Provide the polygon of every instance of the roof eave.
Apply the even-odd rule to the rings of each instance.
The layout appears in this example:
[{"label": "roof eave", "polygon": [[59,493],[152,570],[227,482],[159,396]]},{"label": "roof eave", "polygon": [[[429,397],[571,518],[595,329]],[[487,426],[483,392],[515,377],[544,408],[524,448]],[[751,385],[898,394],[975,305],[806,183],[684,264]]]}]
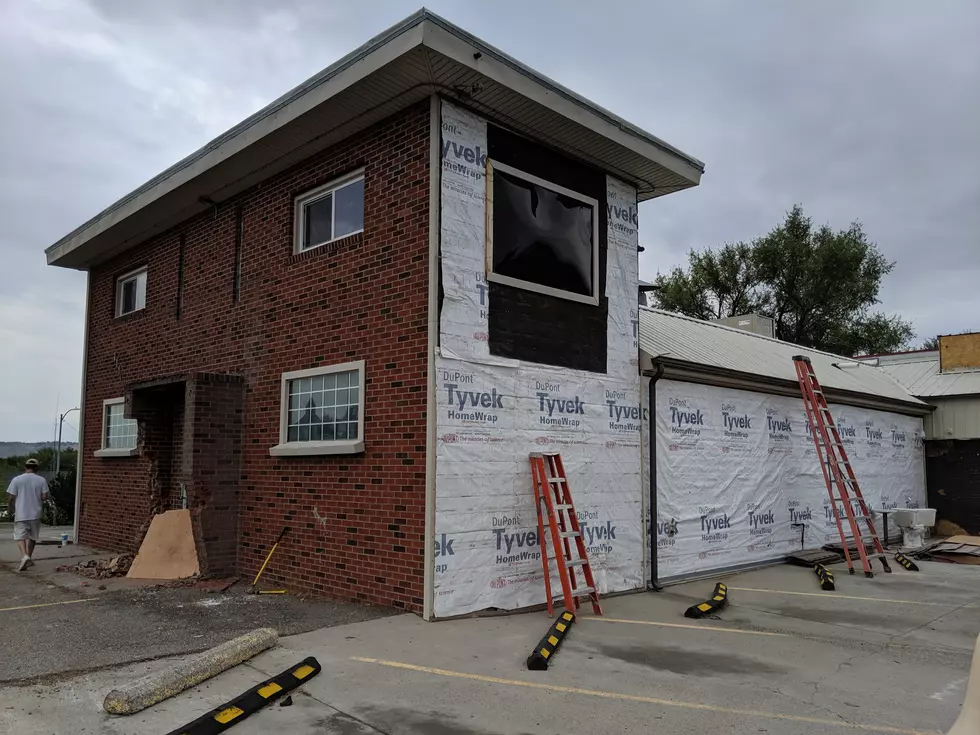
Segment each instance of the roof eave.
[{"label": "roof eave", "polygon": [[[289,125],[380,71],[424,46],[558,114],[638,157],[672,173],[671,187],[646,186],[635,180],[640,201],[699,184],[704,164],[577,95],[430,12],[421,10],[373,39],[127,195],[45,250],[48,264],[82,270],[204,210],[212,190],[233,193],[235,180],[223,180],[233,158],[273,133],[282,136]],[[241,179],[254,179],[259,171],[276,172],[272,165],[261,163]],[[313,143],[300,140],[295,150],[295,155]],[[396,107],[403,100],[391,98],[389,107]]]},{"label": "roof eave", "polygon": [[[799,383],[775,377],[742,372],[662,357],[651,357],[654,364],[660,364],[664,368],[661,377],[683,381],[792,397],[800,397]],[[936,408],[911,396],[909,401],[833,388],[824,386],[828,402],[918,416],[924,416]]]},{"label": "roof eave", "polygon": [[424,33],[425,45],[478,71],[540,103],[561,112],[566,116],[683,176],[693,185],[697,185],[706,166],[703,162],[595,104],[438,16],[429,12]]}]

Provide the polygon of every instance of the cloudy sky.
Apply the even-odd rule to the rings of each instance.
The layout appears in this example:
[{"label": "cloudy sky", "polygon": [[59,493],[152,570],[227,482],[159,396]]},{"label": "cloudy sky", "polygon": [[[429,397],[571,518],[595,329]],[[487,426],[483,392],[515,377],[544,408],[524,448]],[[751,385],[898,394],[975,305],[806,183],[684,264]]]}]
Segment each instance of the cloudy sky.
[{"label": "cloudy sky", "polygon": [[[491,3],[431,0],[429,8],[563,84],[707,162],[701,187],[641,206],[641,278],[684,262],[686,250],[762,235],[797,201],[817,221],[843,227],[856,218],[898,268],[884,284],[882,309],[911,318],[921,338],[980,326],[980,4],[973,0],[808,0],[739,0],[689,3],[497,0]],[[0,0],[0,268],[0,440],[44,440],[53,437],[56,415],[79,401],[85,274],[46,267],[42,250],[95,213],[380,31],[416,10],[420,0],[349,2],[317,0]],[[65,436],[74,440],[78,413],[69,416]]]}]

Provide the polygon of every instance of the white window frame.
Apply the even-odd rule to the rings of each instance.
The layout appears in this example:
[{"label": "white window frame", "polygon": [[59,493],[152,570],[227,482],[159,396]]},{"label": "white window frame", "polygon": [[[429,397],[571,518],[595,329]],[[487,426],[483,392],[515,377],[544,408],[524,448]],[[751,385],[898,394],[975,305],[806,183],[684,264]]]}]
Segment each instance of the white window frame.
[{"label": "white window frame", "polygon": [[109,427],[106,419],[109,407],[113,405],[123,404],[125,401],[124,397],[106,399],[103,401],[101,423],[101,434],[100,449],[94,452],[94,456],[98,458],[129,457],[139,454],[137,447],[127,448],[107,448],[107,432]]},{"label": "white window frame", "polygon": [[[147,274],[148,268],[144,266],[119,276],[116,280],[115,309],[115,316],[118,318],[132,314],[145,308],[146,304]],[[132,311],[122,312],[123,298],[123,285],[127,282],[135,279],[137,283],[136,290],[136,306]],[[142,279],[142,303],[140,303],[140,279]]]},{"label": "white window frame", "polygon": [[[354,454],[364,452],[364,430],[366,361],[361,360],[345,363],[283,373],[281,377],[279,444],[270,448],[269,452],[271,456],[279,457]],[[289,384],[292,380],[358,370],[359,405],[358,418],[358,439],[320,441],[288,442],[289,404]]]},{"label": "white window frame", "polygon": [[[577,302],[598,305],[599,301],[599,221],[601,217],[598,200],[566,188],[511,166],[487,159],[486,212],[486,274],[487,280],[498,283]],[[591,206],[593,211],[592,254],[592,295],[585,295],[541,285],[536,283],[498,274],[493,271],[493,207],[494,175],[495,170],[520,178],[528,182]]]},{"label": "white window frame", "polygon": [[335,193],[346,186],[364,180],[364,172],[362,168],[295,197],[294,202],[294,254],[304,253],[363,232],[363,221],[360,229],[339,236],[335,235],[336,230],[335,226],[336,196],[332,198],[331,223],[331,239],[304,247],[306,223],[305,210],[307,206]]}]

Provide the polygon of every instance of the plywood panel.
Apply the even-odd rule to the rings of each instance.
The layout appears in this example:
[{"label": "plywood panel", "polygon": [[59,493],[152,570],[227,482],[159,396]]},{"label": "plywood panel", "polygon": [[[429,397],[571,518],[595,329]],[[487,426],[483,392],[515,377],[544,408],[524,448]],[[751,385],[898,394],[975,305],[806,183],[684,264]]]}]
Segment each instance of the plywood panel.
[{"label": "plywood panel", "polygon": [[980,333],[940,336],[940,366],[942,371],[965,369],[980,368]]},{"label": "plywood panel", "polygon": [[155,516],[126,578],[167,580],[187,578],[200,573],[199,562],[194,541],[190,515],[190,510],[172,510]]}]

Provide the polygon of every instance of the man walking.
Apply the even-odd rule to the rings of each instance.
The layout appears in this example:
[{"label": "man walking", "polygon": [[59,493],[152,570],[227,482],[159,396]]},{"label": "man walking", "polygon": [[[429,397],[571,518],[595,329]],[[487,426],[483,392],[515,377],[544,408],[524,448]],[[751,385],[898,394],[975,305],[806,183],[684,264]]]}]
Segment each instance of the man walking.
[{"label": "man walking", "polygon": [[46,480],[36,473],[40,462],[31,457],[25,463],[25,472],[12,480],[7,491],[9,498],[9,507],[14,516],[14,538],[17,542],[22,556],[18,571],[23,571],[34,564],[32,555],[40,534],[42,503],[49,498],[49,490]]}]

